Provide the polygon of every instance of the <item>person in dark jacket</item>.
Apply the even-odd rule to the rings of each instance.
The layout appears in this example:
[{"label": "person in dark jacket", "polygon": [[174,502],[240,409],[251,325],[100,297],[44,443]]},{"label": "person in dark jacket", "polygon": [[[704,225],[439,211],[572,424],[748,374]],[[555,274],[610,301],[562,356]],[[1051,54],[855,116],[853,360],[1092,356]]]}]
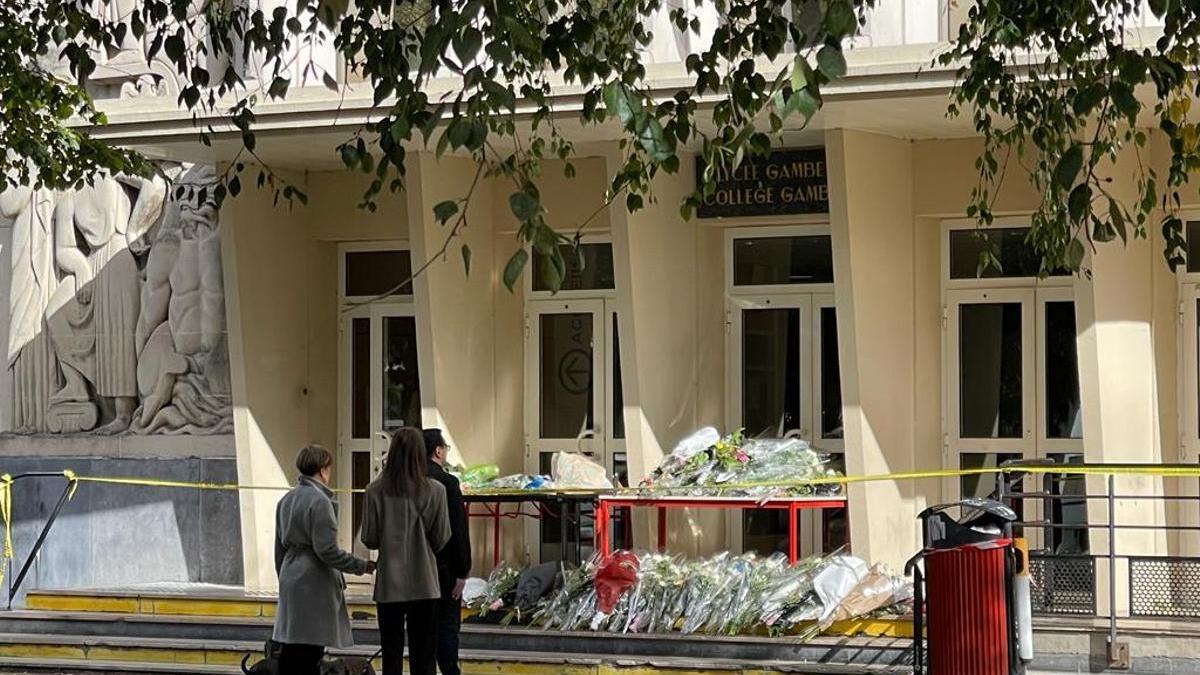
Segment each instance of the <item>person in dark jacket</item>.
[{"label": "person in dark jacket", "polygon": [[458,479],[444,470],[444,466],[449,448],[440,429],[427,429],[423,431],[428,460],[429,476],[445,488],[451,531],[450,540],[437,556],[438,573],[441,592],[441,602],[439,614],[437,659],[441,675],[460,675],[459,660],[459,635],[461,624],[461,599],[464,586],[470,572],[472,558],[466,509]]}]

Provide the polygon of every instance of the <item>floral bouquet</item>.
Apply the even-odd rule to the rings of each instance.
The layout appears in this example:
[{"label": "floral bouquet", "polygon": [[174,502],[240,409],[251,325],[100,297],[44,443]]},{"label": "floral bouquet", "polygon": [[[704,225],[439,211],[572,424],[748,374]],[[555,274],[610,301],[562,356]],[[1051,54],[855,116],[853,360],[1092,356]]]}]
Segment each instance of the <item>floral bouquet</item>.
[{"label": "floral bouquet", "polygon": [[488,577],[484,592],[468,606],[478,611],[480,617],[486,617],[489,612],[501,610],[505,605],[506,598],[515,592],[520,572],[502,561]]},{"label": "floral bouquet", "polygon": [[[838,479],[840,475],[831,468],[828,454],[816,451],[801,439],[746,439],[741,430],[722,437],[713,427],[706,427],[682,440],[676,447],[641,484],[643,488],[683,494],[702,494],[712,488],[720,488],[727,494],[759,497],[839,494],[842,486],[836,482],[805,485],[805,481]],[[791,486],[778,484],[797,483]]]}]

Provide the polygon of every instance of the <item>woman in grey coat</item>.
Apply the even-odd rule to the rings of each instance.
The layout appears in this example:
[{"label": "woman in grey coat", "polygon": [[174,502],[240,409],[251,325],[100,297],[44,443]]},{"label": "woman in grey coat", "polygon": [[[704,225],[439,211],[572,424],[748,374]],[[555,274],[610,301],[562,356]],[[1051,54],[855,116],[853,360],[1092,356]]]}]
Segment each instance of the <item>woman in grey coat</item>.
[{"label": "woman in grey coat", "polygon": [[366,488],[367,503],[362,530],[362,541],[367,548],[380,551],[374,591],[383,653],[383,675],[401,675],[406,632],[408,638],[410,673],[414,675],[434,675],[436,668],[437,634],[437,611],[441,596],[435,555],[451,538],[445,487],[427,476],[425,444],[422,431],[412,428],[402,428],[393,435],[383,474]]},{"label": "woman in grey coat", "polygon": [[279,599],[273,635],[274,641],[281,643],[280,672],[289,675],[319,675],[320,661],[326,647],[345,648],[354,645],[344,593],[345,585],[343,573],[361,574],[374,572],[374,563],[354,556],[337,545],[337,520],[333,494],[328,486],[332,475],[333,456],[320,445],[309,445],[302,449],[297,459],[297,467],[301,474],[297,486],[288,492],[278,504],[276,515],[275,563],[279,581]]}]

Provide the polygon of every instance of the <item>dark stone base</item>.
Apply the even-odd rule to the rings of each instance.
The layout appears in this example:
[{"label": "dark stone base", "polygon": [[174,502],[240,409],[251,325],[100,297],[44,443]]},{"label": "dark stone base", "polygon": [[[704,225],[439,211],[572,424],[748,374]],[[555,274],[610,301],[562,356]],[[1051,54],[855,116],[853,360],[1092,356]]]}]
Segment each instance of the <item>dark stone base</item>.
[{"label": "dark stone base", "polygon": [[[16,605],[28,589],[106,588],[157,582],[191,582],[240,585],[243,581],[238,493],[234,492],[102,484],[81,482],[73,499],[65,505],[21,588]],[[0,470],[13,476],[33,472],[60,472],[67,468],[82,476],[139,478],[191,482],[236,483],[236,461],[231,458],[128,459],[65,457],[9,457],[0,460]],[[6,586],[11,585],[63,492],[67,480],[56,477],[32,477],[17,480],[13,488],[13,538],[15,553],[12,570],[5,576]]]}]

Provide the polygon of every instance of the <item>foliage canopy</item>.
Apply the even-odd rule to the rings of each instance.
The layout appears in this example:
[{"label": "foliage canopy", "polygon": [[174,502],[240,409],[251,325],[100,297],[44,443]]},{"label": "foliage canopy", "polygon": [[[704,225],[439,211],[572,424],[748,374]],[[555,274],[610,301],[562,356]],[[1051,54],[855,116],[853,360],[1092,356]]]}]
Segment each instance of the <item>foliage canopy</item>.
[{"label": "foliage canopy", "polygon": [[[527,265],[530,246],[551,261],[539,267],[549,286],[558,288],[581,223],[551,225],[541,204],[537,178],[552,157],[571,175],[577,147],[563,125],[618,125],[623,162],[610,177],[605,201],[641,209],[657,173],[679,171],[681,152],[695,150],[706,169],[697,190],[679,205],[685,219],[714,187],[713,171],[768,152],[782,130],[800,128],[820,112],[824,86],[846,74],[846,46],[865,21],[876,0],[713,0],[706,8],[720,20],[701,44],[699,6],[664,9],[662,0],[354,0],[292,0],[281,4],[238,0],[35,0],[0,4],[0,145],[8,151],[0,159],[8,181],[62,188],[80,185],[98,172],[146,173],[155,170],[142,156],[89,136],[87,127],[106,123],[87,86],[107,56],[139,44],[140,57],[166,65],[179,78],[178,103],[199,118],[222,117],[241,133],[242,150],[208,194],[218,202],[242,189],[243,174],[253,171],[283,199],[306,201],[304,192],[276,176],[256,155],[255,108],[260,101],[285,97],[299,76],[341,91],[355,78],[371,84],[377,114],[336,149],[346,167],[372,176],[361,206],[374,210],[377,196],[403,186],[406,154],[417,146],[469,154],[479,167],[470,192],[434,206],[434,216],[448,228],[443,254],[467,221],[466,203],[482,175],[511,181],[510,208],[520,224],[518,248],[504,268],[503,279],[511,287]],[[1041,256],[1043,271],[1084,268],[1088,246],[1145,234],[1148,223],[1159,218],[1172,265],[1184,255],[1182,224],[1176,214],[1190,172],[1200,165],[1200,129],[1189,115],[1192,98],[1200,92],[1197,6],[1176,0],[1150,0],[1148,15],[1138,0],[979,0],[936,61],[957,70],[958,84],[948,104],[950,115],[969,115],[984,144],[967,213],[984,225],[991,223],[998,184],[1019,170],[1043,196],[1028,238]],[[667,12],[674,29],[698,42],[686,59],[687,83],[664,92],[648,77],[645,49],[653,37],[646,27],[659,12]],[[1113,195],[1105,167],[1129,151],[1137,154],[1137,198]],[[296,56],[321,40],[332,43],[345,65],[341,74],[308,64],[297,74]],[[1144,157],[1151,125],[1160,129],[1170,149],[1169,169],[1160,176]],[[582,90],[579,106],[559,110],[556,92],[566,84]],[[449,77],[457,82],[447,95],[431,95],[430,80]],[[214,128],[197,123],[200,141],[211,144]],[[1136,29],[1148,20],[1162,28]],[[460,249],[469,272],[470,250]],[[989,252],[982,263],[999,265]]]}]

